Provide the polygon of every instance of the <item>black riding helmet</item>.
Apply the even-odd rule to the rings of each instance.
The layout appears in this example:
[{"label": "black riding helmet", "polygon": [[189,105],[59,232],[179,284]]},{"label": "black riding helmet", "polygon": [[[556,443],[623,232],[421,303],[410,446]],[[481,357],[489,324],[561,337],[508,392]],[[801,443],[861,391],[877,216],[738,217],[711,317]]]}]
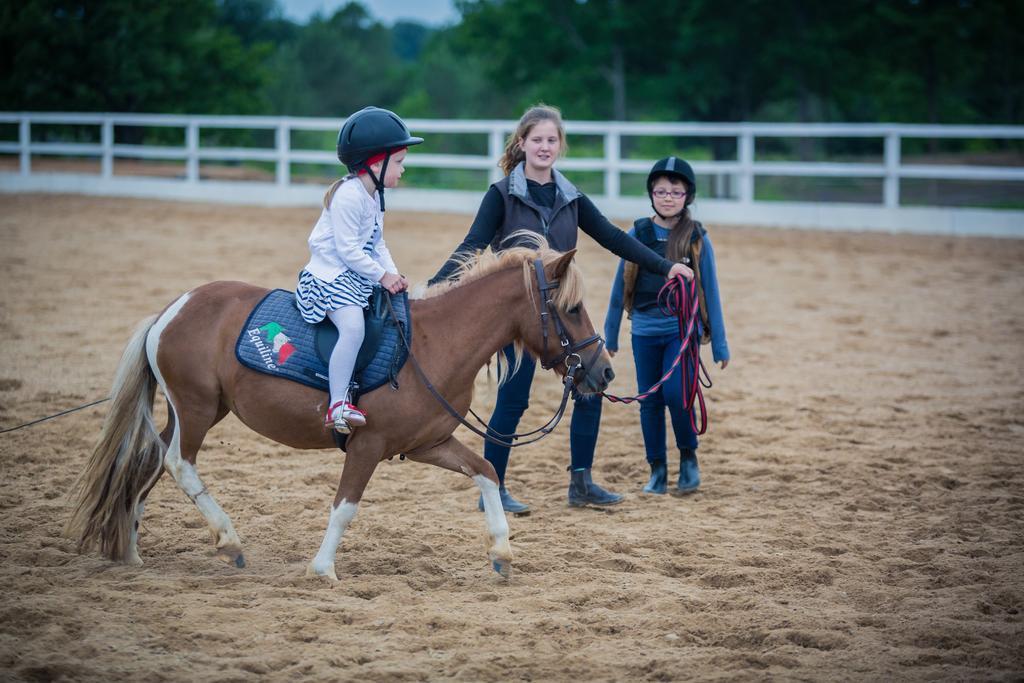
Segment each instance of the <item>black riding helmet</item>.
[{"label": "black riding helmet", "polygon": [[696,194],[697,189],[695,173],[689,163],[684,160],[674,156],[670,156],[657,161],[648,174],[646,186],[651,205],[656,214],[665,219],[672,218],[667,216],[661,216],[654,205],[653,196],[653,186],[658,178],[664,176],[685,182],[687,186],[687,196],[684,205],[684,209],[691,204]]},{"label": "black riding helmet", "polygon": [[[369,106],[349,116],[340,130],[337,143],[338,158],[352,174],[364,169],[369,175],[378,191],[381,210],[384,211],[384,188],[383,181],[391,155],[394,150],[422,143],[424,138],[412,136],[408,128],[401,118],[391,111],[373,106]],[[385,154],[379,179],[371,170],[367,160],[378,154]]]}]

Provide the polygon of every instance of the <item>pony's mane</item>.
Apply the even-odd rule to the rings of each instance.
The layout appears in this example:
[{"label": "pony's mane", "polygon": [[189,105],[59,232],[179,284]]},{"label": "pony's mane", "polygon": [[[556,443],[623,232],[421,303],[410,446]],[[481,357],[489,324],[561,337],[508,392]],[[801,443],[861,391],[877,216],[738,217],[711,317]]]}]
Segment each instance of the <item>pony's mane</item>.
[{"label": "pony's mane", "polygon": [[[422,294],[422,298],[433,298],[499,271],[519,266],[523,269],[526,288],[533,301],[536,289],[533,283],[533,262],[539,257],[546,266],[564,254],[549,247],[544,237],[531,231],[522,230],[513,233],[506,240],[518,243],[522,246],[509,247],[498,252],[484,250],[474,253],[456,255],[451,257],[459,263],[451,279],[428,287]],[[555,291],[553,302],[559,310],[567,310],[581,304],[584,295],[582,275],[573,260],[559,281],[559,286]]]},{"label": "pony's mane", "polygon": [[[505,240],[522,245],[507,248],[497,252],[490,250],[452,256],[459,264],[451,279],[429,287],[422,293],[422,299],[432,298],[474,282],[496,272],[517,267],[522,269],[525,288],[533,306],[537,306],[537,292],[534,282],[534,261],[539,258],[546,266],[564,254],[551,248],[544,237],[532,231],[520,230],[512,234]],[[584,296],[583,277],[573,260],[560,279],[552,300],[557,309],[566,311],[581,304]],[[514,344],[514,358],[511,368],[507,364],[504,354],[500,350],[497,354],[497,373],[499,386],[508,380],[520,367],[524,348],[518,339]]]}]

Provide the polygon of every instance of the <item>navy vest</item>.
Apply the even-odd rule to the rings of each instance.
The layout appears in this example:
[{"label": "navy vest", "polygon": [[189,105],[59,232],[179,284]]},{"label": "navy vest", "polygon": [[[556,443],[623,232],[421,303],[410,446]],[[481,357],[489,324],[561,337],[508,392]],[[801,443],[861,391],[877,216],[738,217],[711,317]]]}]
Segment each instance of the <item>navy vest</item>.
[{"label": "navy vest", "polygon": [[572,249],[576,246],[578,235],[578,205],[579,191],[556,170],[552,171],[556,186],[555,201],[551,207],[540,206],[529,196],[522,162],[511,174],[493,185],[500,193],[504,201],[504,220],[491,243],[492,249],[496,251],[515,245],[505,242],[506,238],[515,231],[526,229],[543,235],[553,249],[564,252]]},{"label": "navy vest", "polygon": [[[657,298],[659,292],[665,283],[664,275],[639,267],[633,297],[633,310],[644,311],[658,307]],[[637,238],[643,244],[663,257],[666,257],[667,245],[667,238],[663,239],[659,238],[653,222],[650,218],[643,218],[635,221],[634,226]],[[706,232],[698,221],[691,240],[695,240]],[[687,263],[695,272],[700,264]]]}]

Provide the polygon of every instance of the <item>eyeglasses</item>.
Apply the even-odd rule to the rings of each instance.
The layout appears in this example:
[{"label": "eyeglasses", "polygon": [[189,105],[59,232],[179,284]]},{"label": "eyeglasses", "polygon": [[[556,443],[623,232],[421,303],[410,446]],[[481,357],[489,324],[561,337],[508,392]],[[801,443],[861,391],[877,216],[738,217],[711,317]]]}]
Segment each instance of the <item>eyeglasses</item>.
[{"label": "eyeglasses", "polygon": [[682,190],[675,190],[669,191],[662,189],[654,190],[652,194],[659,199],[663,199],[670,196],[674,199],[680,199],[686,196],[686,191]]}]

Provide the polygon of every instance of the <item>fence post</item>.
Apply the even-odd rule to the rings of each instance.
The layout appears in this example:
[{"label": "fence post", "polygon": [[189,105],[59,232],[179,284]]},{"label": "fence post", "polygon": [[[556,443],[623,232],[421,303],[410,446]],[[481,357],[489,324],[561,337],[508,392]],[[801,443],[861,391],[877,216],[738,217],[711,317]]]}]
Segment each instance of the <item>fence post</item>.
[{"label": "fence post", "polygon": [[20,150],[19,154],[20,162],[20,171],[21,175],[26,176],[31,174],[30,135],[31,135],[30,122],[29,117],[22,117],[19,123],[19,138]]},{"label": "fence post", "polygon": [[616,129],[606,132],[604,139],[605,158],[606,164],[604,182],[604,193],[607,199],[617,200],[620,196],[620,174],[621,142],[620,132]]},{"label": "fence post", "polygon": [[740,165],[739,178],[739,202],[745,204],[753,203],[754,198],[754,170],[753,166],[754,160],[754,134],[748,130],[743,130],[738,137],[738,160]]},{"label": "fence post", "polygon": [[288,186],[290,183],[290,127],[287,119],[282,119],[279,123],[276,130],[276,147],[278,156],[276,167],[276,182],[278,186]]},{"label": "fence post", "polygon": [[898,208],[900,201],[900,183],[899,168],[901,164],[901,139],[898,132],[890,132],[885,135],[884,151],[885,173],[883,189],[883,203],[886,208]]},{"label": "fence post", "polygon": [[490,170],[489,175],[489,183],[498,182],[503,176],[502,170],[497,166],[504,152],[504,138],[502,129],[499,126],[491,129],[489,136],[489,145],[488,152],[493,165]]},{"label": "fence post", "polygon": [[109,118],[104,118],[101,128],[101,144],[102,148],[101,167],[101,175],[103,179],[111,179],[113,175],[113,121]]},{"label": "fence post", "polygon": [[199,159],[198,155],[199,147],[199,127],[197,121],[189,120],[186,126],[186,182],[195,183],[199,181]]}]

